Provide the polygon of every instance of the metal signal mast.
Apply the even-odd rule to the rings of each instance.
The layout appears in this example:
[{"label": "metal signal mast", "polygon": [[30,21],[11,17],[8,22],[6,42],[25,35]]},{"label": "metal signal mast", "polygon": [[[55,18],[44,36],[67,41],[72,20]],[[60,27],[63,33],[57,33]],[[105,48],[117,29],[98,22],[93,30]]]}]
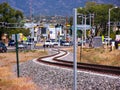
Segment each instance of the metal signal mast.
[{"label": "metal signal mast", "polygon": [[29,4],[30,14],[30,20],[32,21],[33,10],[32,5],[32,0],[30,0]]}]

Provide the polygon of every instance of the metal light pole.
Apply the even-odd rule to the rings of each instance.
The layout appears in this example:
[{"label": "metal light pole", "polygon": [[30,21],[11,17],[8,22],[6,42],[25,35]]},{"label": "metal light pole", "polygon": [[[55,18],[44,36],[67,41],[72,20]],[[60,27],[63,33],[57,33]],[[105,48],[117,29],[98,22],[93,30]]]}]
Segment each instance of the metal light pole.
[{"label": "metal light pole", "polygon": [[56,24],[55,27],[55,40],[57,43],[57,28],[56,30],[57,26]]},{"label": "metal light pole", "polygon": [[[82,59],[82,54],[83,42],[83,28],[82,31],[82,39],[81,37],[82,42],[80,50],[80,63]],[[82,26],[83,24],[83,13],[82,15]]]},{"label": "metal light pole", "polygon": [[92,14],[90,12],[90,19],[89,17],[90,20],[89,21],[91,27],[91,20]]},{"label": "metal light pole", "polygon": [[74,40],[73,38],[74,42],[74,46],[73,44],[74,50],[73,54],[74,66],[74,81],[73,85],[74,83],[73,87],[74,85],[73,90],[77,90],[77,39],[76,41],[77,37],[77,33],[76,35],[77,27],[77,9],[75,7],[73,14],[74,12],[73,19],[73,24],[74,28],[73,33],[74,31],[73,35],[74,34],[73,36]]},{"label": "metal light pole", "polygon": [[31,45],[31,50],[35,49],[34,48],[34,33],[33,22],[32,22],[31,35],[31,40],[32,44]]},{"label": "metal light pole", "polygon": [[[80,62],[82,58],[82,56],[81,58],[82,54],[83,42],[83,28],[82,30],[82,34],[81,37],[82,35],[81,40],[82,42],[80,48]],[[82,15],[78,17],[82,17],[82,26],[83,24],[83,14],[79,14]]]},{"label": "metal light pole", "polygon": [[90,12],[89,17],[90,15],[89,22],[90,26],[92,26],[92,18],[94,18],[94,14],[91,14]]},{"label": "metal light pole", "polygon": [[86,42],[86,37],[87,39],[86,34],[86,19],[87,19],[85,14],[85,44]]},{"label": "metal light pole", "polygon": [[[82,31],[82,43],[81,47],[83,48],[83,28]],[[78,16],[81,17],[82,17],[82,26],[83,24],[83,19],[84,15],[82,14],[78,14],[82,16]]]},{"label": "metal light pole", "polygon": [[117,6],[116,7],[110,8],[109,9],[109,13],[108,11],[109,16],[108,21],[108,44],[110,44],[110,22],[111,24],[110,19],[110,15],[111,17],[110,11],[115,8],[119,8]]},{"label": "metal light pole", "polygon": [[83,16],[84,20],[84,32],[85,44],[86,42],[87,37],[86,32],[86,28],[87,30],[86,25],[86,20],[88,19],[87,15],[85,15]]}]

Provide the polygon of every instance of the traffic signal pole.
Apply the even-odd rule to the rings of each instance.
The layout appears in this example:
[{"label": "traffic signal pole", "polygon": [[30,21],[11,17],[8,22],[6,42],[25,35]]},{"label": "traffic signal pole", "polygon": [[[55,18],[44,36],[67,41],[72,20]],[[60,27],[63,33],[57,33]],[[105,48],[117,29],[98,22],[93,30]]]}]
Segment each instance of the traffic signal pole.
[{"label": "traffic signal pole", "polygon": [[32,42],[31,46],[31,50],[35,49],[34,48],[34,33],[33,22],[32,22],[31,35],[31,44]]}]

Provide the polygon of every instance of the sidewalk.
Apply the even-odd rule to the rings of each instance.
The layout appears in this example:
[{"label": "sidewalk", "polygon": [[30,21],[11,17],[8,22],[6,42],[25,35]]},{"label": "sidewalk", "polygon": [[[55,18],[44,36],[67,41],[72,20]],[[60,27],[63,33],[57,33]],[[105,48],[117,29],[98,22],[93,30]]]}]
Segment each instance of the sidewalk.
[{"label": "sidewalk", "polygon": [[6,49],[11,50],[15,49],[15,47],[9,46],[6,47],[8,48]]},{"label": "sidewalk", "polygon": [[67,61],[73,61],[73,53],[69,52],[68,53],[68,54],[64,56],[59,58],[60,59]]}]

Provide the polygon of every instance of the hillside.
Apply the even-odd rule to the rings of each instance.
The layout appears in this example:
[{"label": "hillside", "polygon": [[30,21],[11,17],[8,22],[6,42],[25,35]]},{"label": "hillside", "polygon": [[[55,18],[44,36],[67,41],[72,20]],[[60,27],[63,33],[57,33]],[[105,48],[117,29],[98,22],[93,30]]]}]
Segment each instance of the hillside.
[{"label": "hillside", "polygon": [[[63,16],[71,15],[72,13],[73,8],[79,7],[83,7],[87,1],[94,1],[98,3],[104,3],[118,5],[119,7],[120,3],[120,0],[7,0],[0,0],[0,3],[5,1],[9,3],[11,6],[24,12],[26,16],[27,15],[30,15],[30,6],[31,5],[32,9],[33,14],[36,15],[65,15]],[[31,1],[31,4],[30,5],[30,2]]]}]

